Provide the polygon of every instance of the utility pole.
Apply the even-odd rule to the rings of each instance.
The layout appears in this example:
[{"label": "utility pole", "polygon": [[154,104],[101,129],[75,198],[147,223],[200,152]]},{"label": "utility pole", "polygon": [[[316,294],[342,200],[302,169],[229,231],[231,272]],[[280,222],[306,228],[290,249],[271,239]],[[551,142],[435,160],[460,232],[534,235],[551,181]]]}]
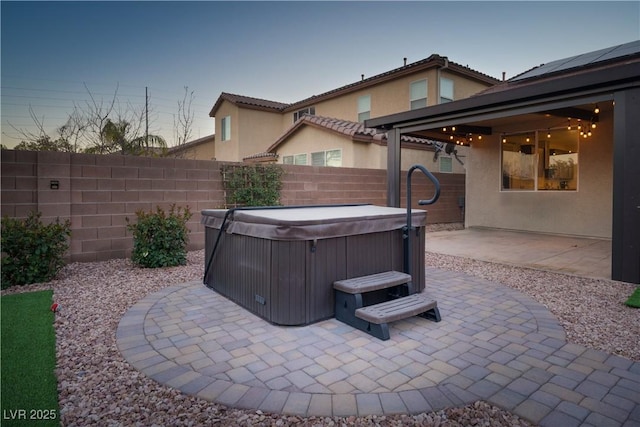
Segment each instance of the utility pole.
[{"label": "utility pole", "polygon": [[145,143],[147,149],[149,146],[148,140],[149,130],[148,108],[148,87],[145,87],[145,116],[146,120],[145,137]]}]

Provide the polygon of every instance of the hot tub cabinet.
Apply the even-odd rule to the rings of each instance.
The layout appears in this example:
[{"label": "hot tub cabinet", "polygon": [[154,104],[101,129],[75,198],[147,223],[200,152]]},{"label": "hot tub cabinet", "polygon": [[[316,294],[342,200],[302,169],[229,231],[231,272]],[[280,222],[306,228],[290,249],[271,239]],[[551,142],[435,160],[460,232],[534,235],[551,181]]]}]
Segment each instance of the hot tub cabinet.
[{"label": "hot tub cabinet", "polygon": [[[334,317],[334,285],[335,281],[393,270],[403,271],[404,263],[403,228],[406,224],[407,214],[405,209],[367,205],[358,206],[277,208],[224,210],[202,210],[202,222],[205,226],[205,285],[272,323],[282,325],[303,325]],[[412,210],[411,262],[411,274],[415,292],[421,292],[425,285],[425,270],[424,265],[426,210]],[[217,241],[217,246],[214,256],[210,257]]]}]

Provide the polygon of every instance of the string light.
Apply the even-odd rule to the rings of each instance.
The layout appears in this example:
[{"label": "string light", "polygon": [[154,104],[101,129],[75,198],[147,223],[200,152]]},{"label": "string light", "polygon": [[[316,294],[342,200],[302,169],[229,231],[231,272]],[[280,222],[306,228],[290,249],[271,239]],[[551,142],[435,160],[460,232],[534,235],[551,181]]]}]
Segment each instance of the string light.
[{"label": "string light", "polygon": [[599,114],[600,110],[598,106],[598,104],[596,104],[595,107],[594,112],[595,114]]}]

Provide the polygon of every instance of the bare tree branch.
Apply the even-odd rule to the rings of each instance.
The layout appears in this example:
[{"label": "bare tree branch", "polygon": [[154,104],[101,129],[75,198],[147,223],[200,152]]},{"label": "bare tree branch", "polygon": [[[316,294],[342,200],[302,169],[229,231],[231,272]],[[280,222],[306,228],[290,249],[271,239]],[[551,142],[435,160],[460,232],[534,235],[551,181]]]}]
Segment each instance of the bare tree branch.
[{"label": "bare tree branch", "polygon": [[95,153],[102,154],[111,152],[113,148],[109,146],[109,142],[105,136],[104,130],[110,115],[113,113],[117,98],[119,88],[119,84],[117,84],[111,101],[106,106],[103,99],[97,100],[84,82],[83,84],[91,101],[86,102],[87,108],[85,112],[86,116],[85,115],[87,134],[88,150]]},{"label": "bare tree branch", "polygon": [[192,109],[192,104],[195,98],[194,91],[189,91],[188,86],[184,86],[184,95],[182,101],[178,100],[178,110],[177,115],[174,115],[174,129],[175,145],[180,146],[190,141],[194,119],[194,112]]},{"label": "bare tree branch", "polygon": [[30,103],[28,109],[32,121],[36,129],[35,132],[25,129],[16,127],[10,122],[8,122],[9,126],[20,135],[22,140],[28,142],[34,142],[48,136],[44,128],[44,117],[38,118]]}]

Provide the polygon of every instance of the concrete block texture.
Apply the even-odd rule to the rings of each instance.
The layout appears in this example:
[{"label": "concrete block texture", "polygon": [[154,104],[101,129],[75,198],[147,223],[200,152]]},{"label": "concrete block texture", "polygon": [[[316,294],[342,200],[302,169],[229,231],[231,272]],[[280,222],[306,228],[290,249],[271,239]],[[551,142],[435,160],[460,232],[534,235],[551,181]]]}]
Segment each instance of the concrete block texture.
[{"label": "concrete block texture", "polygon": [[[180,207],[188,206],[193,214],[188,226],[191,231],[188,250],[204,249],[204,228],[200,223],[200,210],[225,207],[225,194],[220,171],[222,163],[215,161],[127,156],[2,150],[1,156],[2,194],[2,214],[14,217],[26,217],[30,211],[41,211],[47,219],[72,218],[72,228],[70,260],[85,262],[130,256],[132,245],[132,234],[125,231],[127,217],[134,221],[138,210],[150,211],[160,207],[166,210],[174,204]],[[282,165],[284,170],[280,202],[284,205],[307,205],[367,203],[386,206],[387,179],[385,170]],[[461,222],[461,212],[457,201],[464,195],[465,181],[463,175],[436,173],[442,188],[440,202],[429,207],[428,222]],[[417,180],[413,191],[415,208],[419,199],[430,198],[433,191],[428,182]],[[406,204],[404,196],[407,185],[402,178],[402,206]],[[57,181],[58,189],[52,188],[52,181]]]}]

